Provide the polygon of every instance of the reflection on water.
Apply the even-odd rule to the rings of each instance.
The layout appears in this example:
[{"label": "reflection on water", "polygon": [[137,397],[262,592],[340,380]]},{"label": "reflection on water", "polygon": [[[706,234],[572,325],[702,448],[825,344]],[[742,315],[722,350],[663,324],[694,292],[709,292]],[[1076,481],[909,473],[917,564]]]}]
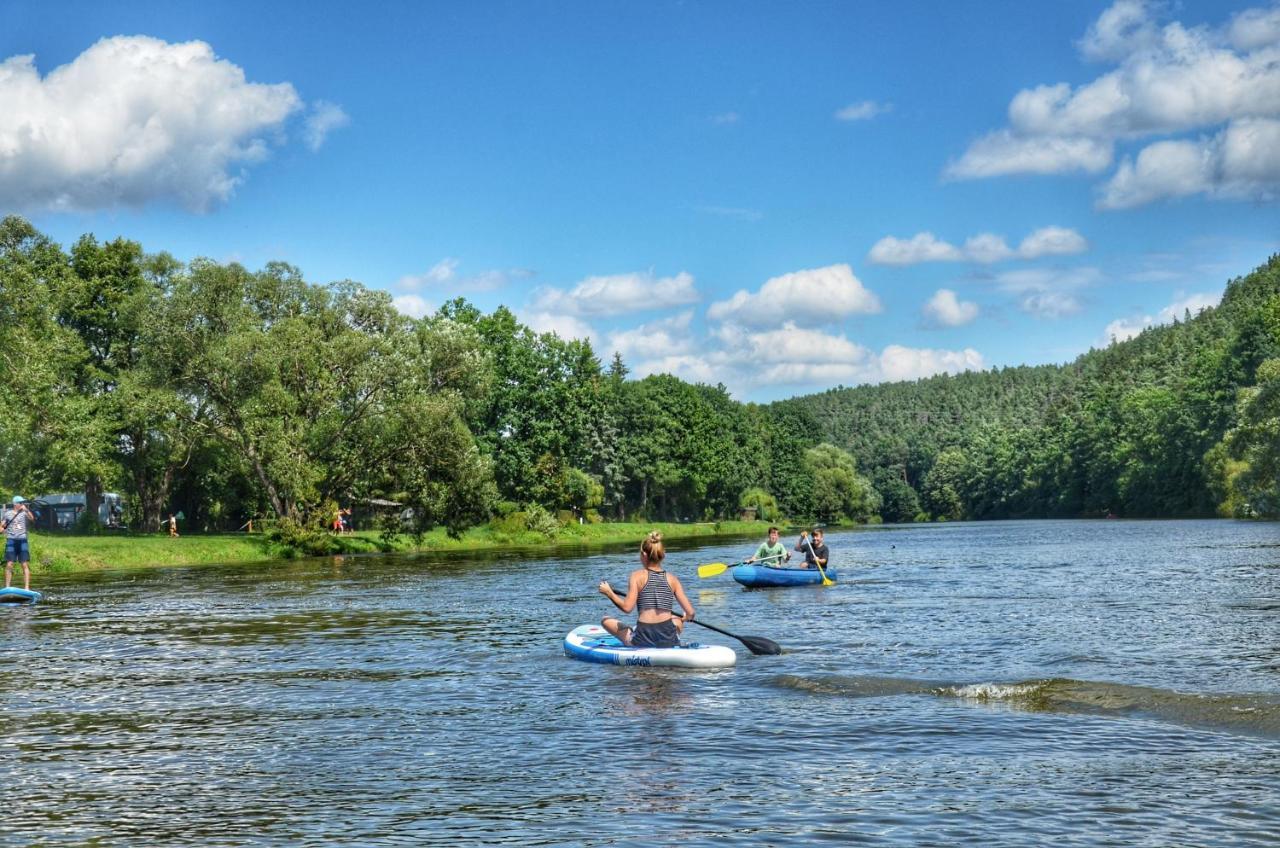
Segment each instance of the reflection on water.
[{"label": "reflection on water", "polygon": [[1280,627],[1280,553],[1273,525],[1194,522],[1033,522],[877,528],[828,536],[843,578],[839,586],[744,592],[724,576],[699,581],[697,563],[740,559],[750,542],[674,550],[670,559],[706,622],[779,641],[786,654],[761,658],[708,631],[697,640],[730,644],[740,653],[735,669],[701,672],[589,665],[564,658],[559,641],[568,630],[611,611],[594,586],[631,568],[633,550],[445,556],[353,556],[260,565],[51,579],[39,606],[0,608],[0,704],[6,718],[8,814],[0,823],[0,844],[328,845],[435,844],[585,845],[722,844],[810,845],[821,840],[891,844],[1267,845],[1280,830]]}]

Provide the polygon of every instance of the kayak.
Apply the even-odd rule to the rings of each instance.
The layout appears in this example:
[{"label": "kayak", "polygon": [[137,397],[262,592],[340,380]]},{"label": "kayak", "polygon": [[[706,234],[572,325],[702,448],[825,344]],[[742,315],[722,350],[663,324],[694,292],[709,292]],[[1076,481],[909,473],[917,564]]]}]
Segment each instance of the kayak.
[{"label": "kayak", "polygon": [[[730,573],[735,581],[749,588],[818,585],[822,583],[822,574],[818,569],[770,567],[744,563],[733,568]],[[826,568],[825,572],[830,581],[838,581],[836,569]]]},{"label": "kayak", "polygon": [[15,587],[5,587],[0,590],[0,603],[30,604],[38,602],[43,597],[40,592],[23,589]]},{"label": "kayak", "polygon": [[587,662],[628,666],[709,669],[730,667],[736,664],[736,652],[727,646],[686,642],[675,648],[637,648],[624,645],[601,626],[588,624],[577,627],[565,636],[563,645],[566,656]]}]

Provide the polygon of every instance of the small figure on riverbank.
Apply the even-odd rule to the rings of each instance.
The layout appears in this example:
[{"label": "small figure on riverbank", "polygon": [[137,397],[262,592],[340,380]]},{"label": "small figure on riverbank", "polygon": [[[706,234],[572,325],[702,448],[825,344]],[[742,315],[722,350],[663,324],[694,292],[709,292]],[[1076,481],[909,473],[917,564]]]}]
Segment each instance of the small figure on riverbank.
[{"label": "small figure on riverbank", "polygon": [[822,528],[814,528],[812,536],[812,541],[810,541],[808,531],[802,531],[799,542],[794,549],[805,554],[805,564],[800,567],[807,568],[827,567],[829,562],[829,551],[824,542],[824,534]]},{"label": "small figure on riverbank", "polygon": [[28,519],[34,521],[34,516],[22,496],[15,496],[12,503],[0,517],[0,525],[5,535],[5,588],[11,585],[13,566],[15,562],[21,562],[24,581],[24,589],[30,591],[30,558],[27,525]]},{"label": "small figure on riverbank", "polygon": [[[669,648],[678,646],[681,632],[685,622],[694,618],[695,611],[677,577],[663,569],[665,550],[660,531],[652,531],[647,536],[640,548],[641,568],[631,573],[625,597],[616,593],[606,580],[598,585],[598,590],[625,614],[638,609],[637,622],[634,628],[612,617],[603,618],[601,624],[611,634],[627,645],[635,647]],[[682,618],[673,615],[674,602],[679,602],[684,614]]]},{"label": "small figure on riverbank", "polygon": [[179,535],[177,527],[177,518],[175,514],[171,513],[166,522],[168,529],[170,538],[177,538]]},{"label": "small figure on riverbank", "polygon": [[767,541],[761,544],[755,553],[745,561],[749,563],[759,561],[768,566],[781,567],[790,559],[790,553],[779,540],[779,529],[775,526],[770,526],[768,530]]}]

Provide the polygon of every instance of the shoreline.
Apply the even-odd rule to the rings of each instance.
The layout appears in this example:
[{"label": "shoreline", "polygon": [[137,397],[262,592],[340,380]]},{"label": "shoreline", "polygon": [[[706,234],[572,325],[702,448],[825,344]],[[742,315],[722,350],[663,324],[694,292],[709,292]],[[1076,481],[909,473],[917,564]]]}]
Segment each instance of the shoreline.
[{"label": "shoreline", "polygon": [[[650,530],[660,530],[667,541],[704,540],[764,537],[770,524],[763,521],[724,521],[682,524],[666,522],[638,523],[607,523],[565,526],[552,539],[535,532],[512,533],[496,532],[488,524],[469,529],[458,539],[450,538],[443,529],[433,530],[416,543],[412,536],[403,535],[386,544],[378,531],[361,531],[348,535],[329,537],[334,547],[329,552],[311,555],[290,550],[268,540],[263,534],[230,533],[181,535],[175,539],[163,534],[126,534],[75,535],[30,533],[32,583],[37,583],[42,576],[75,574],[117,569],[139,569],[279,561],[314,556],[393,553],[448,552],[467,553],[515,548],[553,551],[564,548],[639,544]],[[14,563],[13,585],[21,585],[21,565]]]}]

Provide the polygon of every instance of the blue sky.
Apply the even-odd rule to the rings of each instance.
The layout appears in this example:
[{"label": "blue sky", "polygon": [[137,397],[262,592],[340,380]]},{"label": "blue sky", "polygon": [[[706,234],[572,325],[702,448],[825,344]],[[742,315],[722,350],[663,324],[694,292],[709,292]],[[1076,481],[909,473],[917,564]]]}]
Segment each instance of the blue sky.
[{"label": "blue sky", "polygon": [[533,327],[591,339],[603,360],[620,350],[634,375],[661,372],[728,387],[738,399],[765,401],[826,388],[970,369],[1067,361],[1092,347],[1216,302],[1225,284],[1280,249],[1280,4],[1273,2],[748,2],[272,3],[7,3],[0,5],[0,214],[18,213],[67,246],[83,233],[140,240],[145,249],[246,264],[289,261],[317,284],[349,278],[391,293],[405,313],[419,315],[458,295],[488,310],[505,303]]}]

